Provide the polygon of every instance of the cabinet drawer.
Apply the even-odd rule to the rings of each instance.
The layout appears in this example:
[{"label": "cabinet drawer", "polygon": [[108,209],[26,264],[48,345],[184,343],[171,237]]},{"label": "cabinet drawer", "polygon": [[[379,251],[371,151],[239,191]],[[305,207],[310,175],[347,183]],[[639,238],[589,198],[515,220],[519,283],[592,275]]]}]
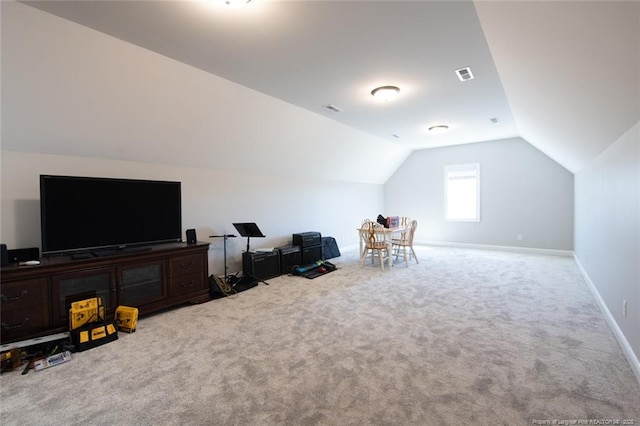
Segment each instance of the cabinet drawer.
[{"label": "cabinet drawer", "polygon": [[49,311],[47,305],[30,306],[24,309],[7,311],[3,309],[1,320],[1,327],[0,331],[2,335],[2,342],[14,340],[32,334],[46,330],[49,326]]},{"label": "cabinet drawer", "polygon": [[46,278],[28,280],[12,282],[7,284],[3,283],[0,291],[1,295],[0,297],[3,316],[6,311],[34,306],[44,306],[48,304],[48,287]]},{"label": "cabinet drawer", "polygon": [[171,278],[170,292],[171,296],[174,296],[186,294],[200,290],[205,289],[202,271],[191,274]]},{"label": "cabinet drawer", "polygon": [[201,272],[203,265],[203,256],[199,254],[192,255],[179,257],[170,259],[170,276],[174,277],[183,275],[192,274],[196,272]]}]

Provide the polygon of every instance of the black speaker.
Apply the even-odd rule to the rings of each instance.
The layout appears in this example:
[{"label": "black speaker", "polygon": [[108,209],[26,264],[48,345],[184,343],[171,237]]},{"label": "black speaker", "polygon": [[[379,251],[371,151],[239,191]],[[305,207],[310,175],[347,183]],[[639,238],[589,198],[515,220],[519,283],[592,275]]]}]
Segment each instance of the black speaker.
[{"label": "black speaker", "polygon": [[290,246],[286,246],[275,248],[279,252],[280,258],[280,270],[282,274],[291,274],[295,266],[301,266],[301,251],[299,246],[292,245]]},{"label": "black speaker", "polygon": [[190,244],[195,244],[197,240],[196,234],[196,230],[194,229],[187,229],[186,232],[187,243]]},{"label": "black speaker", "polygon": [[301,247],[302,248],[314,246],[321,245],[322,243],[321,239],[322,237],[320,232],[304,232],[292,234],[292,240],[293,244]]},{"label": "black speaker", "polygon": [[322,260],[323,256],[322,245],[317,245],[315,246],[305,247],[301,249],[301,253],[302,265],[308,265],[316,262]]},{"label": "black speaker", "polygon": [[24,262],[34,260],[39,260],[40,254],[38,247],[32,247],[34,248],[15,249],[7,251],[8,255],[8,261],[12,263]]},{"label": "black speaker", "polygon": [[0,261],[1,259],[0,265],[3,266],[8,265],[8,253],[6,244],[0,244]]},{"label": "black speaker", "polygon": [[280,276],[280,269],[279,254],[276,250],[271,252],[243,253],[243,274],[259,280],[264,280],[275,277]]}]

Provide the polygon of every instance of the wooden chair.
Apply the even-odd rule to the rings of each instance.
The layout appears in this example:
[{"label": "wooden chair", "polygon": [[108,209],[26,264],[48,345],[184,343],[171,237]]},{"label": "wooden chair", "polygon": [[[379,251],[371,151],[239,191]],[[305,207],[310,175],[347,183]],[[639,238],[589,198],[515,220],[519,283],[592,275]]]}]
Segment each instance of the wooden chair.
[{"label": "wooden chair", "polygon": [[[399,226],[404,227],[409,227],[411,222],[410,218],[406,216],[400,216]],[[396,238],[396,240],[404,240],[408,238],[408,232],[410,231],[406,230],[408,231],[402,231],[400,234],[400,238]]]},{"label": "wooden chair", "polygon": [[362,248],[362,252],[360,254],[361,266],[363,266],[368,255],[371,254],[372,262],[373,264],[377,255],[381,268],[384,272],[384,263],[390,260],[391,254],[389,250],[389,238],[387,233],[380,231],[384,231],[384,227],[376,222],[368,221],[362,223],[360,230],[360,236]]},{"label": "wooden chair", "polygon": [[406,268],[409,261],[413,257],[418,265],[419,262],[413,247],[413,242],[415,231],[417,227],[417,221],[413,219],[410,223],[410,227],[408,231],[402,233],[401,238],[397,239],[392,239],[393,253],[395,257],[396,262],[400,256],[404,259]]}]

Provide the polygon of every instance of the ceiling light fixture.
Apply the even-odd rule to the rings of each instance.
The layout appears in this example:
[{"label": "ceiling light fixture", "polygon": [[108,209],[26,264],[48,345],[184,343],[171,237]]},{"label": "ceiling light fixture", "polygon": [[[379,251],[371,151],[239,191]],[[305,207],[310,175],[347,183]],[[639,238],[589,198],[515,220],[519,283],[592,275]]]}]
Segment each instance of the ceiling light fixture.
[{"label": "ceiling light fixture", "polygon": [[375,88],[371,91],[371,95],[375,98],[385,102],[392,100],[397,97],[400,91],[399,87],[393,86],[383,86]]},{"label": "ceiling light fixture", "polygon": [[250,0],[224,0],[225,4],[231,6],[238,6],[242,4],[246,4],[252,1]]},{"label": "ceiling light fixture", "polygon": [[442,134],[447,132],[449,128],[449,126],[447,125],[435,125],[428,128],[428,129],[431,133],[438,134]]}]

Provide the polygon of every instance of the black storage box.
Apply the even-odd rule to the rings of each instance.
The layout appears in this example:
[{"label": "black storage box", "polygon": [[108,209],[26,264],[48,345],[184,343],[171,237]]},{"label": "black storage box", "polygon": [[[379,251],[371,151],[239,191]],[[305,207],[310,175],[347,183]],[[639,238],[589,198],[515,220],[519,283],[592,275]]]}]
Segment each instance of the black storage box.
[{"label": "black storage box", "polygon": [[280,267],[279,254],[276,250],[269,252],[255,252],[243,253],[243,274],[259,280],[264,280],[275,277],[280,276]]},{"label": "black storage box", "polygon": [[302,265],[301,250],[299,246],[290,245],[290,246],[277,247],[276,250],[279,254],[280,268],[281,274],[291,274],[294,267]]},{"label": "black storage box", "polygon": [[70,331],[71,336],[71,340],[77,352],[84,351],[113,341],[118,339],[116,324],[113,320],[106,321],[104,320],[93,322],[89,322],[78,328]]}]

